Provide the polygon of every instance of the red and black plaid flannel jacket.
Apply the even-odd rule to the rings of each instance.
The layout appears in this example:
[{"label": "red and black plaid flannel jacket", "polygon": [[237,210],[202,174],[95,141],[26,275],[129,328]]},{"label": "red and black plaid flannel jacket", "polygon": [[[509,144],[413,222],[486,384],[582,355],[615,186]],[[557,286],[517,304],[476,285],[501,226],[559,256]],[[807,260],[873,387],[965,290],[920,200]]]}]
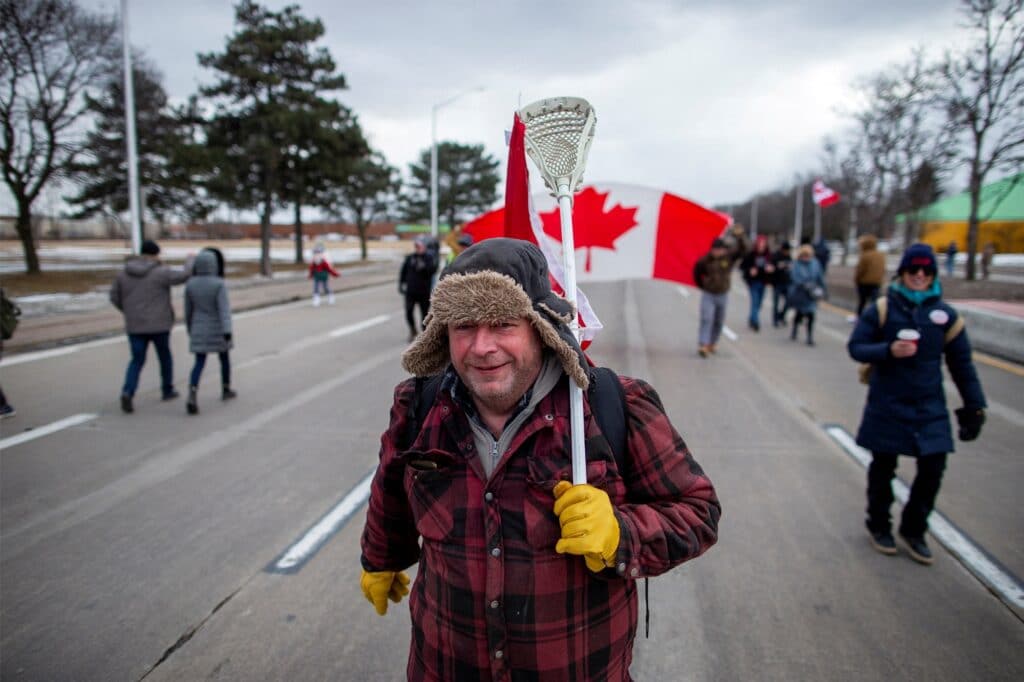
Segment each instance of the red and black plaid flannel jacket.
[{"label": "red and black plaid flannel jacket", "polygon": [[608,492],[622,529],[616,565],[597,575],[589,570],[580,556],[556,554],[554,547],[561,535],[552,490],[558,480],[571,480],[568,386],[566,377],[540,403],[516,435],[489,480],[485,478],[466,417],[447,392],[441,391],[409,450],[397,449],[407,437],[407,415],[415,384],[411,379],[397,386],[388,429],[383,435],[379,467],[374,478],[362,543],[362,564],[367,571],[402,570],[419,560],[418,573],[409,597],[413,631],[407,672],[409,680],[628,680],[638,616],[635,579],[658,575],[704,552],[716,542],[720,507],[712,485],[671,424],[654,389],[641,380],[621,377],[626,396],[628,443],[625,472],[621,472],[588,407],[584,407],[589,483]]}]

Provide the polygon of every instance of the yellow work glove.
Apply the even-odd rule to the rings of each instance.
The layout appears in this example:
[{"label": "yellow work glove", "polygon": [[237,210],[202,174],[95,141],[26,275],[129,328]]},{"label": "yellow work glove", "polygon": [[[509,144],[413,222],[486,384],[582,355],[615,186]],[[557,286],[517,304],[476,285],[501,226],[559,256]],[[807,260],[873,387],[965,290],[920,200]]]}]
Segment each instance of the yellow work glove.
[{"label": "yellow work glove", "polygon": [[385,615],[388,607],[387,602],[389,598],[397,605],[408,592],[409,579],[404,572],[383,571],[379,572],[370,572],[363,570],[361,580],[361,588],[367,600],[371,602],[379,615]]},{"label": "yellow work glove", "polygon": [[561,538],[556,544],[556,552],[582,555],[588,568],[594,572],[599,572],[614,564],[620,537],[620,528],[608,495],[602,490],[586,484],[573,485],[566,481],[560,481],[554,488],[555,501],[554,512],[558,516],[561,527]]}]

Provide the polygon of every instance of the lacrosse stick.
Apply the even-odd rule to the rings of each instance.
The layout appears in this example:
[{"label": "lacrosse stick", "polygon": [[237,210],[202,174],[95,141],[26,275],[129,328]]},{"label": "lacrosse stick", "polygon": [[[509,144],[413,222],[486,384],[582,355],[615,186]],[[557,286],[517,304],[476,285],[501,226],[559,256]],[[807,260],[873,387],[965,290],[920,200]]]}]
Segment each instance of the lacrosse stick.
[{"label": "lacrosse stick", "polygon": [[[519,116],[525,127],[525,146],[528,154],[540,171],[546,185],[557,198],[559,204],[565,294],[575,310],[577,305],[575,255],[572,216],[573,193],[579,189],[594,131],[596,117],[590,104],[582,98],[559,97],[537,101],[520,110]],[[586,483],[586,460],[583,429],[583,402],[582,389],[570,380],[570,415],[573,485]],[[580,336],[578,321],[574,314],[569,326],[578,342]]]}]

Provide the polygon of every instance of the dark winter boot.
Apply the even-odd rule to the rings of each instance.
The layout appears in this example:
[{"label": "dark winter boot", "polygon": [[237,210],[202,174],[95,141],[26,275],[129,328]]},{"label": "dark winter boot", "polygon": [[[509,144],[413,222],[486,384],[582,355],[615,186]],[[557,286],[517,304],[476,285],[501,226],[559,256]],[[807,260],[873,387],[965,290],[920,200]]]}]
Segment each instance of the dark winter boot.
[{"label": "dark winter boot", "polygon": [[237,397],[237,392],[233,391],[227,383],[222,386],[222,392],[221,397],[222,401],[230,400]]},{"label": "dark winter boot", "polygon": [[190,386],[188,398],[186,405],[187,414],[191,415],[195,415],[199,413],[197,402],[197,394],[198,386]]},{"label": "dark winter boot", "polygon": [[790,337],[791,341],[795,341],[797,337],[798,327],[798,320],[794,319]]}]

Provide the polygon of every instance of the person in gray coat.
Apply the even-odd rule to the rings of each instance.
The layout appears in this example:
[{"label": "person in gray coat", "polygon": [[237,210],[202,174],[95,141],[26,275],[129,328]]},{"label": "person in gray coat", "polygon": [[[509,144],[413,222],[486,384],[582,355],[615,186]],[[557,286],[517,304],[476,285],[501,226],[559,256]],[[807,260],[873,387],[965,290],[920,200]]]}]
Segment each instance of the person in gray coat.
[{"label": "person in gray coat", "polygon": [[221,399],[226,400],[236,397],[236,392],[231,389],[229,352],[232,347],[232,328],[231,313],[226,286],[223,277],[223,257],[217,249],[209,248],[199,253],[194,262],[193,275],[186,286],[184,300],[184,316],[190,339],[190,351],[196,356],[190,377],[189,395],[186,408],[188,414],[198,414],[197,394],[200,380],[208,353],[217,353],[220,361],[222,388]]},{"label": "person in gray coat", "polygon": [[174,315],[170,293],[171,287],[184,282],[189,278],[189,263],[182,271],[163,266],[158,257],[160,250],[158,243],[146,239],[141,246],[141,255],[128,260],[123,271],[119,273],[111,288],[110,299],[113,305],[123,313],[131,351],[131,359],[127,368],[120,400],[122,412],[133,413],[133,397],[137,389],[149,342],[153,342],[160,364],[162,400],[171,400],[179,396],[173,385],[173,363],[169,342],[169,335],[174,323]]}]

